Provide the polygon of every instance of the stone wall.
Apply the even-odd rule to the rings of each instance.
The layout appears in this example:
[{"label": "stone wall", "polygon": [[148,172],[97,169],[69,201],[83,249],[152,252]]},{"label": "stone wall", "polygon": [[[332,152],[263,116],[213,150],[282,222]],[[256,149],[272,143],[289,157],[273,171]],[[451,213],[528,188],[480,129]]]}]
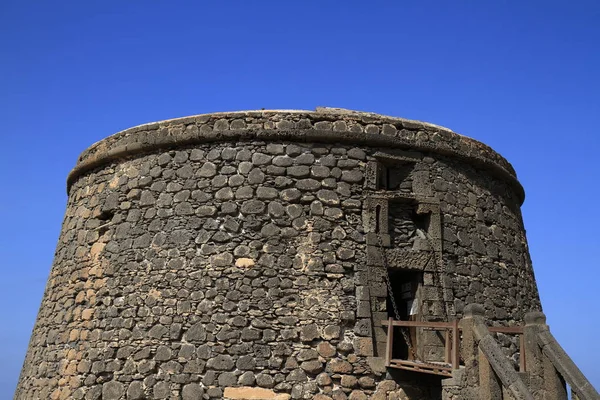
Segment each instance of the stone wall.
[{"label": "stone wall", "polygon": [[[317,112],[280,111],[213,114],[146,125],[113,135],[84,152],[69,179],[69,201],[54,261],[15,398],[84,399],[312,398],[357,399],[370,398],[435,396],[428,384],[422,387],[394,382],[382,367],[383,319],[387,319],[385,274],[388,267],[423,271],[421,315],[423,320],[449,320],[461,316],[463,304],[476,301],[484,304],[488,318],[502,324],[520,323],[524,313],[540,307],[519,208],[524,196],[509,164],[485,145],[433,125],[343,110],[321,110]],[[439,349],[433,339],[422,348],[433,357]]]}]

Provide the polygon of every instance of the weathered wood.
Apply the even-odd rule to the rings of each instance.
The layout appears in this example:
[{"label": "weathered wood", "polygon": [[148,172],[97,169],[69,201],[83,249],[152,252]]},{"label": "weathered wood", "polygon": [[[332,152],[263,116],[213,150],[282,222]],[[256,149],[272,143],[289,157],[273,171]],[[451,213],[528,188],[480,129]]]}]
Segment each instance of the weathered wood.
[{"label": "weathered wood", "polygon": [[400,369],[431,374],[452,377],[452,368],[449,364],[448,366],[438,364],[421,362],[417,362],[404,360],[399,360],[393,359],[390,363],[390,367]]},{"label": "weathered wood", "polygon": [[[438,322],[416,321],[401,321],[395,320],[391,323],[395,326],[414,327],[432,328],[443,329],[448,329],[453,327],[452,323],[446,322]],[[381,322],[382,325],[388,325],[388,320],[386,320]]]},{"label": "weathered wood", "polygon": [[390,366],[391,358],[392,360],[393,342],[393,318],[390,317],[388,320],[387,344],[386,351],[386,366]]},{"label": "weathered wood", "polygon": [[451,345],[450,330],[445,330],[445,362],[447,363],[451,363],[451,353],[452,355],[451,349]]},{"label": "weathered wood", "polygon": [[459,369],[460,356],[459,355],[460,347],[459,328],[458,323],[460,322],[456,318],[452,323],[452,369]]},{"label": "weathered wood", "polygon": [[[395,326],[404,327],[418,327],[437,330],[445,330],[445,343],[444,356],[445,362],[451,364],[452,369],[460,369],[460,334],[461,330],[458,319],[451,322],[404,321],[400,321],[389,318],[390,319],[380,322],[387,327],[388,331],[386,355],[386,366],[396,367],[401,363],[404,365],[413,361],[397,360],[392,360],[393,346],[393,329]],[[514,334],[519,335],[520,345],[520,371],[525,373],[526,369],[525,342],[522,326],[514,326],[510,327],[489,327],[488,330],[495,333]],[[410,365],[402,369],[409,369],[419,371],[423,363],[420,363],[416,366]]]}]

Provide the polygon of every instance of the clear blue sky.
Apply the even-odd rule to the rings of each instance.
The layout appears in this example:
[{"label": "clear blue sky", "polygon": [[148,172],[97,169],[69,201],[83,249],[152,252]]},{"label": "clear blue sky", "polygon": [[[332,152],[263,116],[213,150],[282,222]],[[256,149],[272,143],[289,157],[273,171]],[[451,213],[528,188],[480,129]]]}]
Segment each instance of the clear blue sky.
[{"label": "clear blue sky", "polygon": [[66,204],[65,179],[80,152],[94,142],[120,130],[145,122],[216,111],[269,108],[312,108],[322,105],[370,111],[437,123],[487,143],[513,163],[527,194],[523,212],[541,297],[552,331],[595,385],[600,388],[600,341],[599,282],[600,217],[596,207],[600,193],[599,139],[600,113],[600,3],[593,1],[294,1],[52,1],[30,2],[6,0],[0,4],[0,100],[1,140],[0,165],[2,227],[0,231],[0,399],[12,396],[49,271]]}]

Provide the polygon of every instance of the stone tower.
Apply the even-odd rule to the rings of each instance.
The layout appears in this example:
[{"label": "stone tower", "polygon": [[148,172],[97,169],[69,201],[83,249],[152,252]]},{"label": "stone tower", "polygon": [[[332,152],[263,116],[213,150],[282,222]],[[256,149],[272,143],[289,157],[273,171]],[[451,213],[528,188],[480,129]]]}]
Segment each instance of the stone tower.
[{"label": "stone tower", "polygon": [[[541,309],[519,208],[525,195],[510,164],[486,145],[433,124],[340,109],[320,108],[315,111],[282,110],[215,113],[146,124],[114,134],[84,150],[68,179],[68,204],[56,253],[17,389],[15,399],[292,399],[441,398],[443,377],[386,368],[387,331],[382,322],[390,319],[423,322],[447,322],[462,318],[465,305],[478,302],[489,326],[520,326],[525,313]],[[427,362],[444,362],[444,337],[423,328],[405,328],[392,356]],[[512,360],[518,359],[516,340],[506,337],[501,346]]]}]

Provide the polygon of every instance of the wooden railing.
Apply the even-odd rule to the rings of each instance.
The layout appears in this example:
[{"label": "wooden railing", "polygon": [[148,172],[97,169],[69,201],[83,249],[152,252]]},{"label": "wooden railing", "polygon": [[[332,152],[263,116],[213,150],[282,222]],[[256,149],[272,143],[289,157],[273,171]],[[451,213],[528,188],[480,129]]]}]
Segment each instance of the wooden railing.
[{"label": "wooden railing", "polygon": [[[459,352],[460,348],[458,319],[451,322],[401,321],[390,318],[386,321],[382,321],[382,325],[387,325],[386,366],[390,367],[394,364],[404,369],[409,369],[442,375],[451,376],[451,369],[458,369],[460,360]],[[392,359],[394,334],[394,327],[411,327],[426,328],[445,331],[445,362],[452,367],[445,367],[433,364],[427,365],[427,363],[420,363],[403,360],[396,360]]]},{"label": "wooden railing", "polygon": [[[398,321],[390,317],[387,321],[382,321],[382,325],[387,327],[386,360],[386,366],[415,370],[442,375],[450,376],[452,370],[460,369],[460,334],[461,330],[458,319],[451,322]],[[394,327],[414,327],[445,331],[445,337],[444,350],[446,367],[435,364],[424,362],[417,362],[406,360],[397,360],[393,358]],[[493,333],[514,334],[519,335],[519,372],[526,372],[525,339],[522,326],[515,326],[513,327],[488,327],[489,332]],[[432,371],[433,365],[437,365],[435,369],[437,372]]]}]

